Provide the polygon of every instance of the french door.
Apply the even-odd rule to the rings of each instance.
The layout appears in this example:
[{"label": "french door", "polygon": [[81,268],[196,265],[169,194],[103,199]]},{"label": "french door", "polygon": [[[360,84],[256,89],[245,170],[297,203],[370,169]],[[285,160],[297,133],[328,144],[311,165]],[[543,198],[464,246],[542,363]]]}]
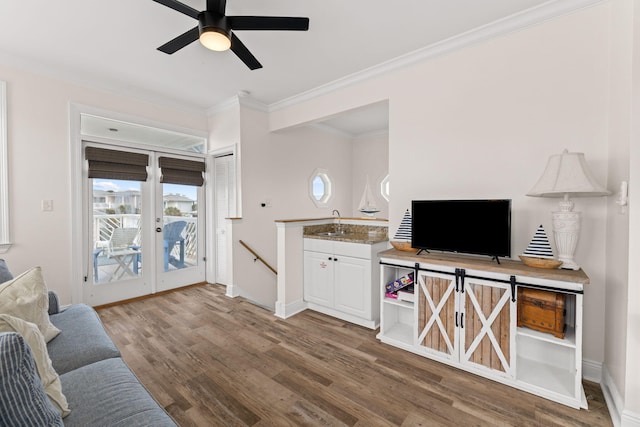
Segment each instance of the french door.
[{"label": "french door", "polygon": [[86,142],[82,144],[85,161],[85,239],[87,262],[83,292],[83,301],[94,306],[120,301],[205,281],[204,248],[204,160],[160,152],[108,146]]}]

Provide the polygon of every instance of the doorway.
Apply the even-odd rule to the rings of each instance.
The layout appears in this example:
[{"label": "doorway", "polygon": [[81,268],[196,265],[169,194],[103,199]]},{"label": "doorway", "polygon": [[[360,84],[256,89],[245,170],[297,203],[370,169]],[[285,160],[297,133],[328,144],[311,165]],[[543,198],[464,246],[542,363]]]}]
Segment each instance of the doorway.
[{"label": "doorway", "polygon": [[85,165],[83,169],[85,226],[84,251],[90,261],[84,283],[83,302],[95,306],[138,297],[205,281],[204,212],[204,161],[202,157],[181,155],[146,149],[134,149],[83,140],[82,149]]}]

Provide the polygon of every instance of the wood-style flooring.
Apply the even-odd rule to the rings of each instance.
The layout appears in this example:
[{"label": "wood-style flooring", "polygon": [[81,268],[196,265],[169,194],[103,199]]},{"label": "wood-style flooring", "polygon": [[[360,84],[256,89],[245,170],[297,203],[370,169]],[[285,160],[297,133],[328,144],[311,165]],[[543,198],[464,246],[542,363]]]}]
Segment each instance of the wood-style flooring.
[{"label": "wood-style flooring", "polygon": [[224,286],[204,285],[117,306],[99,309],[99,313],[110,335],[120,349],[126,362],[156,399],[181,426],[573,426],[611,426],[610,418],[599,384],[584,382],[590,410],[576,410],[381,343],[375,338],[376,332],[311,311],[306,311],[286,320],[241,298],[231,299],[224,296]]}]

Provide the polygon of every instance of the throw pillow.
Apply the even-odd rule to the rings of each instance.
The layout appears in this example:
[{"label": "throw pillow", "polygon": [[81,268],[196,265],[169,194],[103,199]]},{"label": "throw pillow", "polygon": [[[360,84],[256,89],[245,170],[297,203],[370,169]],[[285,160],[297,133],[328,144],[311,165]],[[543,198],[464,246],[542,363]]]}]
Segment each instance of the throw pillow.
[{"label": "throw pillow", "polygon": [[61,332],[51,323],[48,314],[48,306],[49,302],[48,293],[42,274],[40,267],[35,267],[5,283],[0,284],[0,314],[8,314],[25,320],[32,323],[35,323],[44,336],[47,343]]},{"label": "throw pillow", "polygon": [[0,378],[0,425],[7,426],[29,425],[38,426],[64,426],[61,417],[46,396],[45,391],[36,371],[33,357],[29,347],[22,336],[16,333],[0,333]]},{"label": "throw pillow", "polygon": [[0,314],[0,332],[15,332],[19,333],[30,347],[38,374],[47,395],[52,404],[56,407],[63,417],[69,414],[69,406],[65,396],[62,392],[61,383],[58,375],[54,369],[51,361],[48,355],[46,344],[43,336],[35,324],[31,323],[19,318],[4,314]]},{"label": "throw pillow", "polygon": [[13,279],[13,275],[12,274],[9,270],[4,259],[0,259],[0,283],[4,283],[5,282]]}]

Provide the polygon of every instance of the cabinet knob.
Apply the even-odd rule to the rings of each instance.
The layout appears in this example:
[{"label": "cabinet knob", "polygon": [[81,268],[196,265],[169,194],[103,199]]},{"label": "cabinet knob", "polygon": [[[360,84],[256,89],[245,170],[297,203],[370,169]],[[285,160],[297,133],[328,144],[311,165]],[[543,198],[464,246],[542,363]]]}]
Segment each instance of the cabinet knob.
[{"label": "cabinet knob", "polygon": [[335,261],[338,261],[338,259],[336,258],[332,259]]},{"label": "cabinet knob", "polygon": [[328,257],[328,260],[331,261],[334,259],[332,257]]}]

